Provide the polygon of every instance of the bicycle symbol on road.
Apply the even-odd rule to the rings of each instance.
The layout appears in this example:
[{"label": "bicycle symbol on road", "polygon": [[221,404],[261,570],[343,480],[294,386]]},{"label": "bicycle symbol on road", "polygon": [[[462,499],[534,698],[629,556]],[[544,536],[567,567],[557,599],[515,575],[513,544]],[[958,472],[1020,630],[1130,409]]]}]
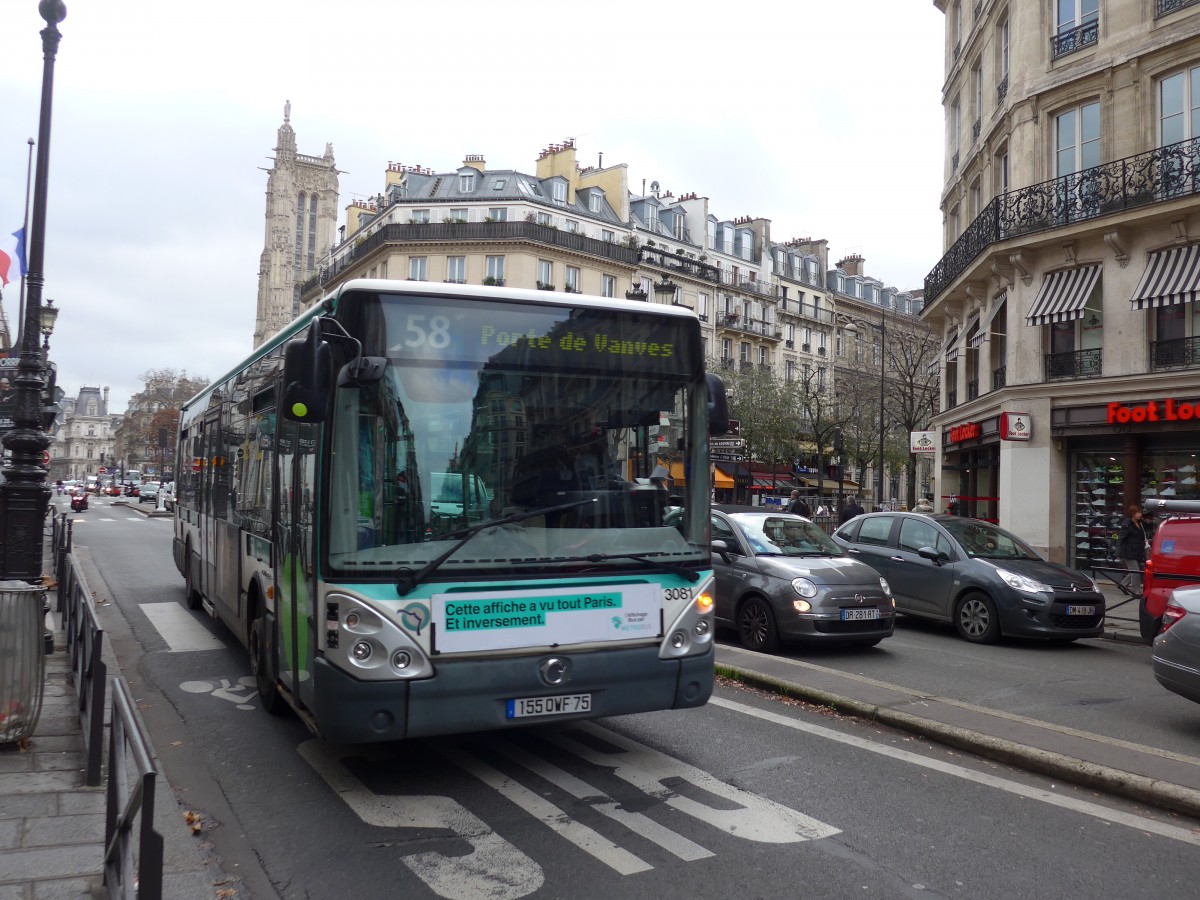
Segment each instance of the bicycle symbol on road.
[{"label": "bicycle symbol on road", "polygon": [[218,679],[217,683],[206,681],[188,681],[180,684],[180,688],[186,692],[200,694],[209,694],[214,697],[234,703],[239,710],[251,710],[256,708],[250,701],[258,696],[257,689],[245,692],[256,687],[256,681],[254,676],[241,676],[235,683],[225,678]]}]

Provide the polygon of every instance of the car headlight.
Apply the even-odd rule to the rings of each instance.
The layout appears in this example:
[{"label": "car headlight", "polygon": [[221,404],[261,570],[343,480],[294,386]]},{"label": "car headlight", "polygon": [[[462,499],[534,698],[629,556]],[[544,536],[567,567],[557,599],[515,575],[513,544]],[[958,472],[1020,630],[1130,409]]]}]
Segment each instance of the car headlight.
[{"label": "car headlight", "polygon": [[792,580],[791,584],[794,591],[802,597],[807,598],[812,598],[816,596],[817,592],[817,587],[811,580],[801,577],[797,577]]},{"label": "car headlight", "polygon": [[1045,584],[1034,579],[997,567],[997,574],[1011,587],[1017,590],[1035,593],[1053,593],[1052,588]]},{"label": "car headlight", "polygon": [[879,581],[882,589],[885,595],[891,595],[890,585],[884,577],[880,576]]}]

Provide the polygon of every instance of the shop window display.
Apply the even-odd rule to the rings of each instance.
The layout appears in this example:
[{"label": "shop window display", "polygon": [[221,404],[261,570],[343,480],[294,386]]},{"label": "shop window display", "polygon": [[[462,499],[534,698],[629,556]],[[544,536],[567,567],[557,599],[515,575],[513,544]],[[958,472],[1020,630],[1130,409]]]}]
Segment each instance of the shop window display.
[{"label": "shop window display", "polygon": [[1077,566],[1087,564],[1108,565],[1116,562],[1116,539],[1123,515],[1124,479],[1124,468],[1107,454],[1080,454],[1077,458],[1075,473],[1075,495],[1074,554]]}]

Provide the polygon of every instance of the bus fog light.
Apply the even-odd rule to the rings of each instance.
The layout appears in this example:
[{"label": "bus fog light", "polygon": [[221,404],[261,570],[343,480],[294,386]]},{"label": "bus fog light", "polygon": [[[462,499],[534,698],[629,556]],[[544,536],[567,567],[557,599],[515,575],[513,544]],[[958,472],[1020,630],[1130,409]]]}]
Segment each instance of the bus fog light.
[{"label": "bus fog light", "polygon": [[675,649],[680,649],[687,645],[687,637],[685,633],[681,631],[676,631],[671,636],[670,640],[671,646]]},{"label": "bus fog light", "polygon": [[347,627],[352,628],[359,626],[360,618],[358,612],[352,612],[346,615],[345,623]]},{"label": "bus fog light", "polygon": [[708,619],[702,619],[695,624],[694,631],[697,636],[705,636],[710,630],[710,623]]},{"label": "bus fog light", "polygon": [[406,669],[412,664],[412,656],[408,650],[401,649],[395,652],[392,658],[392,665],[397,669]]},{"label": "bus fog light", "polygon": [[372,648],[370,643],[366,641],[359,641],[352,647],[352,654],[356,660],[363,661],[368,660],[372,653]]}]

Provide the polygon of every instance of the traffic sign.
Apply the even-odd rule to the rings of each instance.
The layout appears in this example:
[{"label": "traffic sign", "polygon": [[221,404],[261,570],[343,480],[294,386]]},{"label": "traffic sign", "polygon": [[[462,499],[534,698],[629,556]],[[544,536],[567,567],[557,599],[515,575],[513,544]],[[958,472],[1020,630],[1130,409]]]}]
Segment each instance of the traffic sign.
[{"label": "traffic sign", "polygon": [[50,461],[50,454],[48,450],[43,450],[42,457],[42,465],[47,466]]},{"label": "traffic sign", "polygon": [[745,458],[743,454],[727,453],[710,453],[710,459],[715,461],[730,462],[742,462]]},{"label": "traffic sign", "polygon": [[103,466],[102,466],[98,468],[98,474],[102,475],[107,474],[107,468]]}]

